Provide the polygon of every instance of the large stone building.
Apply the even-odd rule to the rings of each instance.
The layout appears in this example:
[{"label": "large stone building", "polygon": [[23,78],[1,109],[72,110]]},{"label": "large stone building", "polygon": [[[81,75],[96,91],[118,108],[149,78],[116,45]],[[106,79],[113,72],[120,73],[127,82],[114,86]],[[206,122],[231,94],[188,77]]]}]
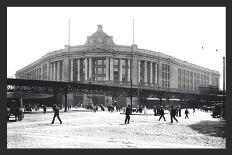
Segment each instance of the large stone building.
[{"label": "large stone building", "polygon": [[[158,52],[137,48],[137,45],[128,46],[115,44],[112,37],[103,32],[101,25],[98,25],[97,31],[90,36],[88,36],[85,44],[75,46],[65,45],[65,48],[52,52],[48,53],[38,60],[21,69],[16,72],[16,78],[55,81],[71,81],[99,83],[106,85],[109,84],[126,85],[130,86],[130,78],[131,76],[133,85],[141,85],[154,88],[155,89],[160,89],[164,88],[173,89],[183,92],[183,91],[195,93],[199,93],[199,86],[212,86],[219,87],[219,72],[212,70],[184,61],[180,60],[168,55]],[[69,98],[68,100],[69,104],[94,103],[98,104],[102,103],[106,105],[111,104],[113,98],[105,96],[91,97],[87,95],[73,94],[69,94]],[[125,97],[117,98],[123,105],[130,101]],[[133,103],[137,105],[137,98],[135,97]]]}]

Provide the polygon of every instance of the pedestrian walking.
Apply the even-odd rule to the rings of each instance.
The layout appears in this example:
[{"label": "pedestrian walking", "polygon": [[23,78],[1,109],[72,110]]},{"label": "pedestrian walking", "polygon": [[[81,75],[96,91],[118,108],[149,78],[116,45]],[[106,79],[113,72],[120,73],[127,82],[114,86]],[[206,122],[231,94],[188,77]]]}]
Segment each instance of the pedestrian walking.
[{"label": "pedestrian walking", "polygon": [[147,109],[145,105],[144,108],[144,114],[147,114]]},{"label": "pedestrian walking", "polygon": [[165,122],[166,120],[164,116],[164,110],[161,106],[160,111],[160,115],[159,122],[161,118],[163,118]]},{"label": "pedestrian walking", "polygon": [[188,118],[189,119],[188,115],[189,113],[189,112],[186,108],[185,113],[185,119]]},{"label": "pedestrian walking", "polygon": [[177,123],[178,121],[175,117],[176,113],[176,109],[173,108],[173,106],[171,106],[170,114],[171,118],[171,123],[173,123],[173,118]]},{"label": "pedestrian walking", "polygon": [[43,105],[43,111],[45,115],[46,112],[46,105]]},{"label": "pedestrian walking", "polygon": [[59,109],[55,103],[53,106],[54,116],[51,124],[54,124],[55,117],[57,117],[60,122],[61,125],[62,123],[62,122],[59,116]]},{"label": "pedestrian walking", "polygon": [[181,117],[181,107],[179,107],[178,112],[179,113],[179,117]]},{"label": "pedestrian walking", "polygon": [[125,120],[125,124],[129,123],[127,124],[129,124],[131,111],[130,105],[129,104],[126,108],[126,112],[125,113],[126,117]]},{"label": "pedestrian walking", "polygon": [[155,105],[153,110],[154,112],[154,116],[157,116],[157,109]]},{"label": "pedestrian walking", "polygon": [[195,113],[195,108],[193,108],[193,113]]}]

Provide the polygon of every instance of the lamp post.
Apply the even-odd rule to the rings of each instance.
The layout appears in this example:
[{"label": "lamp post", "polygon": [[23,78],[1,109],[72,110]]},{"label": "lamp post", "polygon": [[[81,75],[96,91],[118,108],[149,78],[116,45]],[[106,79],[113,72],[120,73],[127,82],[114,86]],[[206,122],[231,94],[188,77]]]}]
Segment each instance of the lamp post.
[{"label": "lamp post", "polygon": [[132,71],[132,56],[133,48],[133,44],[132,47],[131,57],[130,66],[130,77],[131,91],[131,95],[130,93],[131,97],[130,95],[131,103],[131,111],[132,109],[132,90],[133,92],[132,83],[132,75],[131,77]]}]

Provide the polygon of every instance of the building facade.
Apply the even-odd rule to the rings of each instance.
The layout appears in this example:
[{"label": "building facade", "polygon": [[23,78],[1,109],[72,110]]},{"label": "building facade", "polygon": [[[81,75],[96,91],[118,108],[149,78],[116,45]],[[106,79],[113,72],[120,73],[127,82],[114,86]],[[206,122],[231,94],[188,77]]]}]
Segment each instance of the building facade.
[{"label": "building facade", "polygon": [[[68,81],[90,83],[88,82],[94,83],[122,85],[130,85],[130,78],[131,78],[133,85],[140,85],[157,89],[172,89],[183,92],[199,93],[199,86],[210,86],[219,87],[219,78],[220,76],[218,71],[211,70],[188,62],[180,60],[168,55],[162,53],[139,48],[134,44],[130,46],[120,45],[116,45],[113,40],[113,37],[108,35],[102,30],[102,26],[98,25],[97,31],[90,36],[88,36],[85,44],[76,46],[65,45],[65,48],[52,52],[48,53],[38,60],[21,69],[16,72],[16,78],[55,81]],[[94,99],[94,96],[71,94],[70,97],[70,102],[86,103],[95,102],[92,100],[98,100],[106,105],[112,103],[112,98],[108,97],[102,97],[102,99]],[[128,99],[118,98],[124,104],[128,102]],[[133,102],[137,102],[135,97]]]}]

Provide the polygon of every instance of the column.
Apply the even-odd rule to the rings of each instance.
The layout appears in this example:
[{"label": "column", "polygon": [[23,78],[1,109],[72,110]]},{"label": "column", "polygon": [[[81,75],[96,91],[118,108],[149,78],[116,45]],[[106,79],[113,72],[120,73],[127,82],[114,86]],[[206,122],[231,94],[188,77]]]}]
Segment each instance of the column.
[{"label": "column", "polygon": [[39,68],[41,68],[40,80],[44,80],[43,73],[43,65]]},{"label": "column", "polygon": [[46,74],[48,75],[45,75],[45,80],[49,81],[50,79],[50,71],[51,73],[50,68],[50,63],[48,62],[46,67],[47,71]]},{"label": "column", "polygon": [[114,81],[113,72],[113,58],[110,58],[110,81]]},{"label": "column", "polygon": [[119,82],[122,82],[122,59],[119,59]]},{"label": "column", "polygon": [[60,61],[57,61],[58,65],[57,70],[57,81],[60,81]]},{"label": "column", "polygon": [[140,70],[141,60],[138,60],[138,80],[139,84],[141,80],[140,74]]},{"label": "column", "polygon": [[36,79],[39,80],[39,68],[37,68],[37,70]]},{"label": "column", "polygon": [[89,58],[89,80],[92,81],[92,58]]},{"label": "column", "polygon": [[154,63],[150,62],[150,82],[152,85],[153,81],[153,64]]},{"label": "column", "polygon": [[144,61],[144,83],[147,83],[147,61]]},{"label": "column", "polygon": [[130,82],[130,69],[131,71],[130,64],[130,59],[128,59],[127,62],[128,65],[127,70],[127,81]]},{"label": "column", "polygon": [[70,76],[69,67],[69,60],[66,56],[63,60],[62,71],[62,81],[70,81],[70,77],[69,79]]},{"label": "column", "polygon": [[23,110],[24,113],[23,105],[23,101],[21,96],[20,98],[20,106]]},{"label": "column", "polygon": [[71,65],[70,77],[70,81],[73,81],[73,59],[70,59]]},{"label": "column", "polygon": [[53,79],[53,62],[51,62],[50,65],[50,81],[54,80]]},{"label": "column", "polygon": [[36,68],[36,74],[35,79],[38,80],[38,68]]},{"label": "column", "polygon": [[36,69],[34,69],[34,74],[33,79],[36,80]]},{"label": "column", "polygon": [[34,80],[36,80],[36,68],[34,71]]},{"label": "column", "polygon": [[109,58],[106,58],[106,76],[105,80],[108,81],[109,81]]},{"label": "column", "polygon": [[80,58],[78,58],[77,61],[77,81],[80,81]]},{"label": "column", "polygon": [[155,84],[158,84],[158,77],[157,79],[158,71],[158,66],[156,61],[155,66]]},{"label": "column", "polygon": [[88,60],[89,59],[85,58],[85,81],[87,81],[87,77],[88,73],[87,74],[88,68]]},{"label": "column", "polygon": [[53,81],[57,80],[56,79],[56,64],[57,63],[53,62]]}]

